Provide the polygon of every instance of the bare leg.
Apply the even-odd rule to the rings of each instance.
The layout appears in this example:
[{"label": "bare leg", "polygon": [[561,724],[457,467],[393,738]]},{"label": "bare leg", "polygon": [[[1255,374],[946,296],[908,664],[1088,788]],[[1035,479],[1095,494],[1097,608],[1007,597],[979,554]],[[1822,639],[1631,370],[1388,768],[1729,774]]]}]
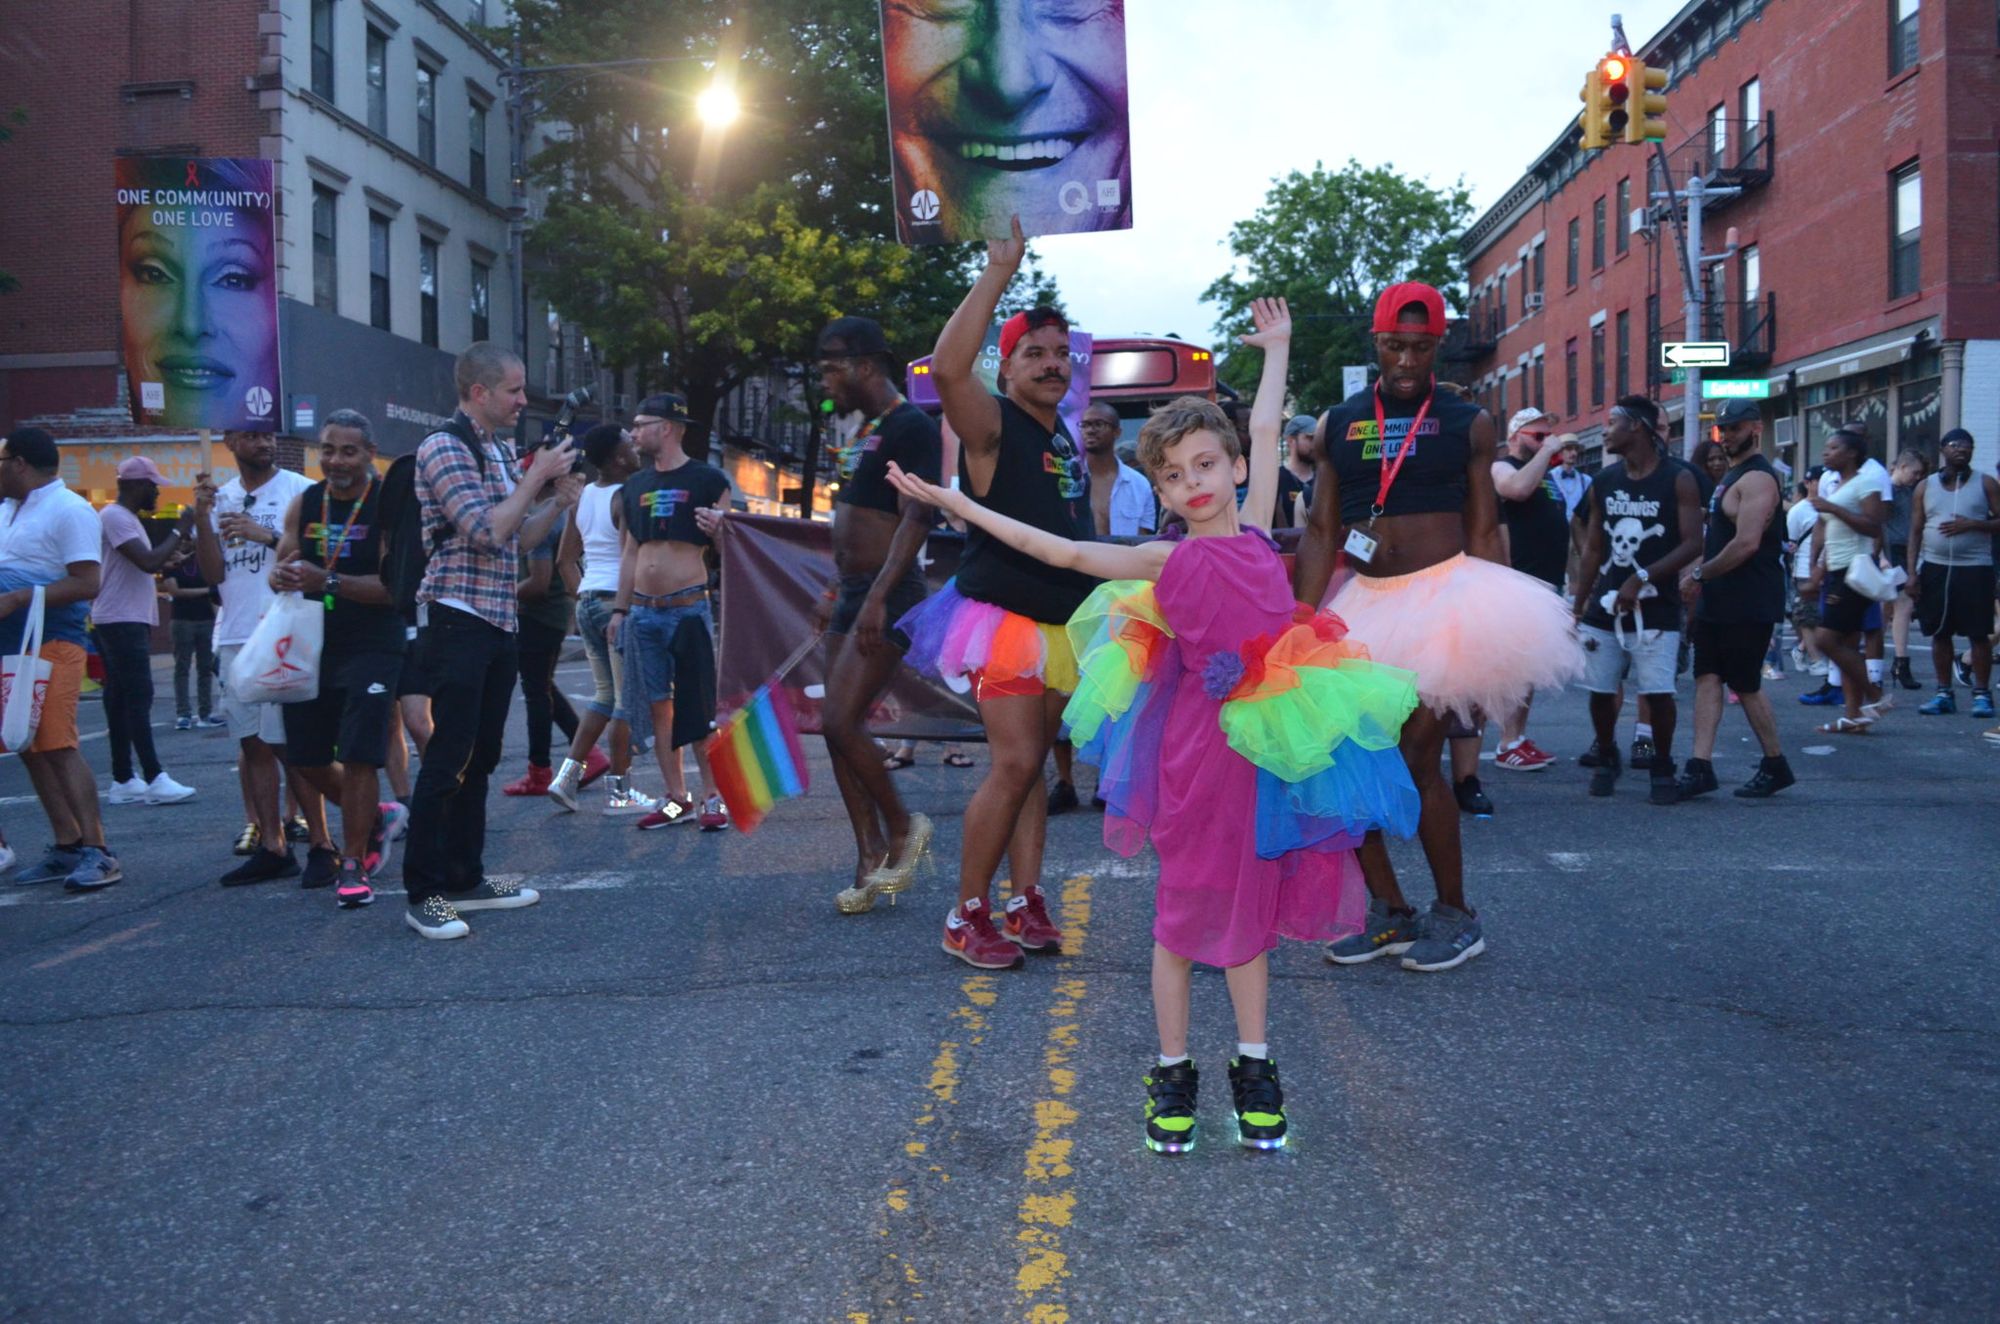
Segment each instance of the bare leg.
[{"label": "bare leg", "polygon": [[339,789],[337,783],[324,792],[307,779],[298,775],[298,771],[287,765],[287,787],[296,800],[301,814],[307,822],[309,845],[330,850],[335,849],[328,823],[326,807],[329,802],[339,807]]},{"label": "bare leg", "polygon": [[[55,774],[58,785],[57,792],[66,817],[77,825],[78,838],[83,844],[104,847],[106,843],[98,800],[96,782],[89,766],[78,749],[71,748],[40,756]],[[56,815],[50,814],[52,826]]]},{"label": "bare leg", "polygon": [[1953,638],[1948,635],[1940,635],[1932,639],[1932,657],[1938,690],[1945,690],[1951,688],[1954,680],[1953,671]]},{"label": "bare leg", "polygon": [[[1463,872],[1458,805],[1453,791],[1440,769],[1447,722],[1427,707],[1419,706],[1407,721],[1401,734],[1400,749],[1420,797],[1419,838],[1434,878],[1439,902],[1464,910]],[[1388,865],[1387,850],[1377,834],[1370,834],[1360,857],[1372,893],[1392,907],[1406,906]],[[1378,883],[1377,873],[1387,873]]]},{"label": "bare leg", "polygon": [[1483,734],[1450,738],[1448,742],[1452,782],[1457,783],[1478,775],[1480,754],[1483,742]]},{"label": "bare leg", "polygon": [[404,727],[415,746],[419,759],[423,756],[433,731],[430,700],[427,695],[406,695],[397,702],[403,718]]},{"label": "bare leg", "polygon": [[[888,673],[862,652],[857,643],[842,634],[827,636],[826,696],[821,709],[821,724],[836,780],[856,843],[857,859],[855,873],[857,885],[867,874],[887,860],[890,850],[884,825],[888,805],[894,805],[899,841],[909,823],[885,766],[862,723]],[[872,769],[886,785],[878,790],[864,775]]]},{"label": "bare leg", "polygon": [[256,737],[242,739],[239,745],[239,777],[251,821],[258,829],[263,849],[278,852],[286,850],[284,821],[280,813],[280,778],[277,754],[272,747]]},{"label": "bare leg", "polygon": [[[1719,675],[1705,674],[1696,678],[1696,699],[1691,757],[1705,761],[1711,761],[1724,706],[1722,681]],[[1747,715],[1752,696],[1740,696]],[[1768,698],[1764,708],[1769,711]]]},{"label": "bare leg", "polygon": [[1505,718],[1501,725],[1501,744],[1503,748],[1516,742],[1524,737],[1531,707],[1531,699],[1522,704]]},{"label": "bare leg", "polygon": [[[979,703],[991,753],[988,772],[968,803],[964,817],[959,901],[986,897],[1003,853],[1012,855],[1015,891],[1035,879],[1026,869],[1040,870],[1039,842],[1017,841],[1017,829],[1032,810],[1030,792],[1040,785],[1049,742],[1045,696],[990,696]],[[1045,827],[1045,803],[1034,821]],[[1032,843],[1032,853],[1019,849]]]},{"label": "bare leg", "polygon": [[1855,634],[1841,635],[1825,626],[1819,630],[1821,648],[1843,679],[1842,691],[1846,717],[1857,720],[1862,716],[1861,707],[1864,702],[1872,702],[1880,697],[1880,692],[1867,681],[1865,660],[1861,650],[1857,648]]},{"label": "bare leg", "polygon": [[1151,982],[1160,1046],[1160,1057],[1187,1057],[1191,1006],[1191,978],[1192,962],[1173,953],[1156,943],[1153,949]]},{"label": "bare leg", "polygon": [[1908,641],[1909,631],[1914,606],[1908,596],[1900,595],[1890,604],[1891,630],[1895,654],[1900,664],[1910,657]]},{"label": "bare leg", "polygon": [[569,757],[580,762],[584,762],[611,722],[611,716],[587,709],[578,715],[577,729],[568,752]]},{"label": "bare leg", "polygon": [[[1754,693],[1739,695],[1741,707],[1766,758],[1779,758],[1783,752],[1773,708],[1768,693],[1761,689]],[[1709,742],[1713,745],[1713,731]],[[1719,718],[1720,706],[1718,701],[1717,708]]]},{"label": "bare leg", "polygon": [[[1019,814],[1008,845],[1007,855],[1010,868],[1009,897],[1022,895],[1026,887],[1040,885],[1045,848],[1047,817],[1047,795],[1038,760],[1034,782]],[[1060,729],[1062,711],[1067,699],[1065,695],[1050,693],[1043,695],[1045,707],[1044,740],[1052,744]]]},{"label": "bare leg", "polygon": [[[1594,693],[1590,694],[1589,707],[1595,738],[1608,758],[1617,755],[1616,726],[1620,705],[1619,695]],[[1640,701],[1643,706],[1645,701],[1642,696]]]},{"label": "bare leg", "polygon": [[1672,759],[1671,752],[1677,726],[1677,700],[1673,694],[1650,695],[1654,734],[1653,739],[1656,751],[1656,758],[1662,766]]},{"label": "bare leg", "polygon": [[1986,689],[1990,687],[1993,652],[1992,639],[1988,637],[1973,641],[1971,648],[1971,667],[1975,689]]},{"label": "bare leg", "polygon": [[1074,749],[1070,742],[1062,739],[1053,744],[1052,748],[1056,777],[1058,781],[1074,785],[1073,765],[1074,761]]},{"label": "bare leg", "polygon": [[332,765],[292,768],[302,783],[309,783],[319,795],[341,807],[343,826],[343,856],[359,860],[365,856],[377,816],[378,770],[370,765],[354,763],[336,763]]},{"label": "bare leg", "polygon": [[24,753],[21,758],[49,823],[55,844],[72,846],[84,841],[84,827],[70,807],[63,768],[57,753]]},{"label": "bare leg", "polygon": [[412,787],[409,774],[409,750],[405,738],[401,711],[392,711],[389,719],[389,730],[386,760],[384,771],[393,794],[399,799],[408,800]]},{"label": "bare leg", "polygon": [[1238,1040],[1242,1043],[1259,1044],[1267,1042],[1268,990],[1269,986],[1268,953],[1261,953],[1253,960],[1225,970],[1225,978],[1235,1016]]}]

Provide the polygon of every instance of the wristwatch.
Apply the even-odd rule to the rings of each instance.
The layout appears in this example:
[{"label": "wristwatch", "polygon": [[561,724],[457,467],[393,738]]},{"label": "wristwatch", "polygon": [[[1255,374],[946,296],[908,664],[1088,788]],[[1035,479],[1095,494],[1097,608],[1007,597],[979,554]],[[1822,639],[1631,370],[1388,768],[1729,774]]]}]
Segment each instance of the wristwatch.
[{"label": "wristwatch", "polygon": [[1642,566],[1635,566],[1634,573],[1638,580],[1643,584],[1649,584],[1651,578],[1650,574],[1646,568]]},{"label": "wristwatch", "polygon": [[340,575],[336,572],[330,572],[325,576],[324,587],[324,596],[331,598],[338,596],[340,584]]},{"label": "wristwatch", "polygon": [[1697,563],[1693,568],[1691,577],[1694,581],[1699,582],[1703,580],[1703,564]]}]

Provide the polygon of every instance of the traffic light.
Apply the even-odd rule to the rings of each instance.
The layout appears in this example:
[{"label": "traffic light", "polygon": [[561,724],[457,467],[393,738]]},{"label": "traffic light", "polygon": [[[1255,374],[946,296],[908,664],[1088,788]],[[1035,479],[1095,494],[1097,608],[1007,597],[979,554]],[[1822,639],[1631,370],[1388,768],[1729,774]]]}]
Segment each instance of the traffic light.
[{"label": "traffic light", "polygon": [[1600,61],[1597,71],[1599,82],[1603,89],[1605,108],[1604,132],[1609,141],[1628,140],[1629,115],[1627,105],[1630,96],[1629,75],[1634,63],[1624,55],[1611,54]]},{"label": "traffic light", "polygon": [[1633,58],[1628,60],[1624,83],[1623,112],[1627,117],[1622,124],[1623,142],[1640,145],[1665,139],[1667,100],[1663,92],[1669,80],[1666,69],[1648,67],[1643,61]]},{"label": "traffic light", "polygon": [[1585,106],[1579,121],[1581,148],[1586,151],[1598,150],[1609,146],[1614,136],[1609,125],[1610,103],[1603,68],[1599,65],[1590,69],[1579,95]]}]

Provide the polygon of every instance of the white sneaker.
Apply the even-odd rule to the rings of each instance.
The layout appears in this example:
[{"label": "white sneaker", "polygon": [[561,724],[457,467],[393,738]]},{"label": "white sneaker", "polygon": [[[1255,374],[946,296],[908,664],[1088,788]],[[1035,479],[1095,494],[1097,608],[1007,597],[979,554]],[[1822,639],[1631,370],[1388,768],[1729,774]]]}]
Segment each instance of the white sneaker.
[{"label": "white sneaker", "polygon": [[164,805],[184,802],[195,797],[196,789],[177,782],[163,771],[151,783],[142,787],[144,802],[150,805]]},{"label": "white sneaker", "polygon": [[602,812],[604,816],[627,816],[650,814],[660,809],[662,800],[650,796],[630,784],[628,779],[607,775],[606,781],[611,783]]},{"label": "white sneaker", "polygon": [[144,802],[147,798],[148,784],[136,775],[125,782],[112,782],[107,793],[107,799],[110,804],[131,804]]}]

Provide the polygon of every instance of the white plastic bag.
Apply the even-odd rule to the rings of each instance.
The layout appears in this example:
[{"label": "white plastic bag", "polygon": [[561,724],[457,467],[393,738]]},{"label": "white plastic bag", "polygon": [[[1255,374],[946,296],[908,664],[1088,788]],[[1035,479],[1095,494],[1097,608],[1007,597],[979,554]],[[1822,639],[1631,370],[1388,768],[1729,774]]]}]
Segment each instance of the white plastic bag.
[{"label": "white plastic bag", "polygon": [[0,742],[9,751],[18,752],[28,749],[38,729],[52,672],[51,664],[38,656],[44,635],[45,588],[38,584],[33,590],[25,621],[21,653],[0,659]]},{"label": "white plastic bag", "polygon": [[243,703],[296,703],[317,699],[326,612],[318,599],[304,599],[297,591],[274,595],[249,638],[235,656],[227,680],[230,696]]}]

